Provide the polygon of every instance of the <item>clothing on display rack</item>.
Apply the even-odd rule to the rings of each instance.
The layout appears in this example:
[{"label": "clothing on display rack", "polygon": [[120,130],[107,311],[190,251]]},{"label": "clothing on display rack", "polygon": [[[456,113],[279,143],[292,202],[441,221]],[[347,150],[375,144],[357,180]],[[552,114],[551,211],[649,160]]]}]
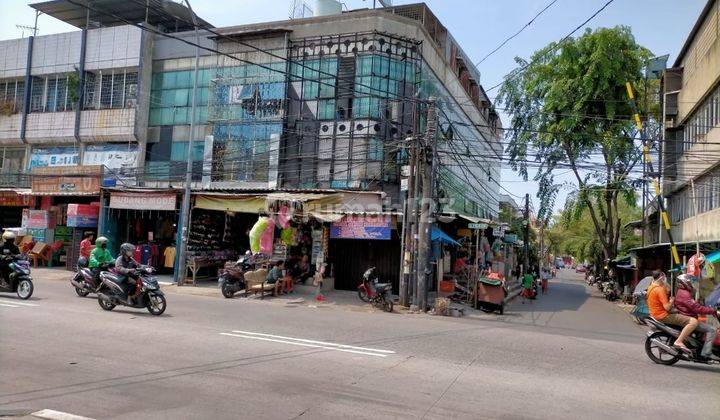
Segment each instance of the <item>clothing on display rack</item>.
[{"label": "clothing on display rack", "polygon": [[174,268],[174,264],[176,255],[176,248],[172,246],[167,246],[169,247],[166,247],[163,253],[164,259],[164,267],[169,268]]}]

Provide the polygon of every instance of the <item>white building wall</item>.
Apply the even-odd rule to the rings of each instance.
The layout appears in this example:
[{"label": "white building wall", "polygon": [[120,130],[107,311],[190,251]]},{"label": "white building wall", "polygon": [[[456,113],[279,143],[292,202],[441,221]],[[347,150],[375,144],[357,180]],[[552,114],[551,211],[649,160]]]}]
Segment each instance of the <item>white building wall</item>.
[{"label": "white building wall", "polygon": [[33,42],[32,65],[31,74],[35,76],[62,73],[68,73],[74,71],[80,62],[81,32],[76,31],[67,33],[49,35],[36,37]]},{"label": "white building wall", "polygon": [[22,39],[4,40],[0,42],[0,78],[11,78],[24,77],[26,72],[27,56],[28,45],[29,41],[27,37]]}]

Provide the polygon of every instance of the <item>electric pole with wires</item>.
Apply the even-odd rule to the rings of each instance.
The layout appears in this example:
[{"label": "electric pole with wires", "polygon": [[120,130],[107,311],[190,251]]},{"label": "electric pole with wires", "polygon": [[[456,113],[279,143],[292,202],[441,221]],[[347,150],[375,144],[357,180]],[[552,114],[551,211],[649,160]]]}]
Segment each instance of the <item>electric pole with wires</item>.
[{"label": "electric pole with wires", "polygon": [[418,309],[423,312],[427,310],[428,275],[432,273],[429,261],[431,246],[431,231],[434,220],[432,212],[435,207],[433,201],[435,196],[433,171],[435,167],[433,160],[435,156],[435,149],[437,126],[437,113],[435,100],[431,98],[427,105],[427,124],[419,159],[420,166],[419,175],[422,187],[422,198],[420,204],[420,216],[418,230],[417,270],[416,274],[417,284],[416,292]]}]

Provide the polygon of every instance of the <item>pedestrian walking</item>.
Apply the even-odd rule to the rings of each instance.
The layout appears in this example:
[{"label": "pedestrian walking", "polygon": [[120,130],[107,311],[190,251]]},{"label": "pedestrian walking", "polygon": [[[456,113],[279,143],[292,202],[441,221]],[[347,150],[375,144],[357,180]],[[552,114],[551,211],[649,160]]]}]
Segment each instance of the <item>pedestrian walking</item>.
[{"label": "pedestrian walking", "polygon": [[541,272],[541,287],[542,293],[544,296],[547,292],[548,285],[549,279],[549,275],[548,268],[544,267]]}]

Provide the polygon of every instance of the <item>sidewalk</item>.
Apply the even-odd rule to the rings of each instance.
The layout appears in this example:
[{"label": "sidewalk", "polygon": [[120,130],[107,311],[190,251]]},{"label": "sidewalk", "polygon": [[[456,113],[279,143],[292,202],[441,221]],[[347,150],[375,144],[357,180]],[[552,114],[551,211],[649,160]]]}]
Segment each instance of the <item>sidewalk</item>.
[{"label": "sidewalk", "polygon": [[[312,286],[300,285],[295,285],[294,293],[288,295],[274,296],[266,296],[262,298],[258,295],[250,295],[246,297],[239,292],[233,299],[258,304],[267,304],[291,307],[326,308],[342,309],[348,311],[370,313],[383,312],[382,310],[360,300],[356,291],[331,290],[324,293],[325,301],[319,303],[315,299],[316,288]],[[216,281],[202,281],[196,286],[178,286],[170,281],[171,276],[159,276],[160,288],[168,295],[180,295],[199,296],[220,299],[227,299],[221,294]],[[33,269],[33,277],[38,281],[69,282],[74,272],[59,268],[41,268]],[[500,315],[486,313],[468,306],[453,304],[452,308],[461,309],[465,317],[476,318],[494,318]],[[507,306],[519,293],[520,289],[519,284],[511,286],[507,297],[505,301]],[[395,303],[393,313],[412,314],[410,310]],[[429,301],[433,302],[435,298],[429,297]]]}]

